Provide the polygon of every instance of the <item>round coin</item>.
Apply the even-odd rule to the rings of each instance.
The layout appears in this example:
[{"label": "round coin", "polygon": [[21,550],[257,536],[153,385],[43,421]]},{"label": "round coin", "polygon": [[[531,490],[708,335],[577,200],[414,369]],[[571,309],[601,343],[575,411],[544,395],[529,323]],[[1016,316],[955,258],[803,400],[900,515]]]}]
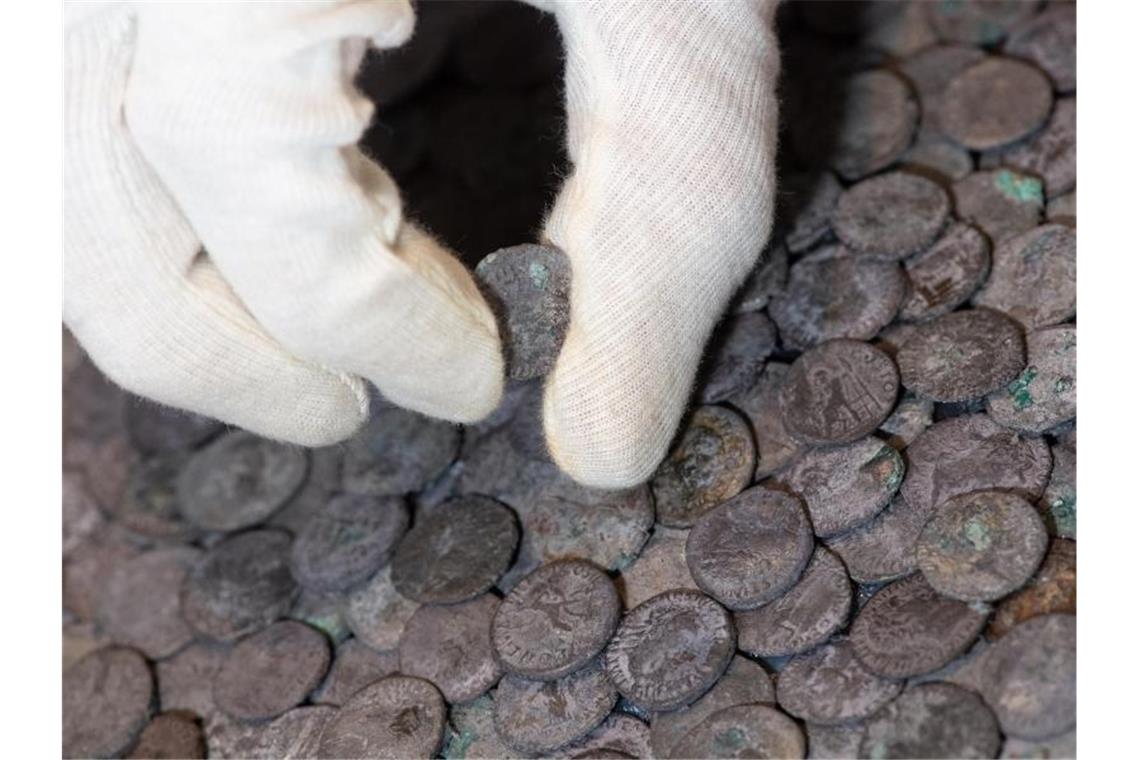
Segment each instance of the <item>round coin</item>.
[{"label": "round coin", "polygon": [[617,584],[626,610],[632,609],[651,597],[672,589],[698,589],[690,574],[685,556],[685,545],[689,531],[658,526],[651,537],[634,562],[622,570]]},{"label": "round coin", "polygon": [[[994,157],[1003,164],[1042,179],[1046,198],[1052,199],[1073,190],[1076,184],[1076,96],[1062,99],[1058,101],[1046,126],[1029,139],[1002,151]],[[992,155],[983,153],[983,157]]]},{"label": "round coin", "polygon": [[176,484],[179,506],[185,518],[202,529],[216,531],[236,531],[263,522],[284,505],[300,488],[308,473],[308,457],[304,449],[262,438],[240,430],[225,435],[192,456],[178,477]]},{"label": "round coin", "polygon": [[518,753],[507,745],[498,734],[494,726],[494,716],[495,704],[491,692],[469,702],[450,706],[448,714],[448,723],[445,733],[444,744],[441,755],[448,760],[460,760],[468,758],[483,758],[501,760],[524,757],[523,753]]},{"label": "round coin", "polygon": [[603,656],[605,670],[622,695],[646,710],[668,710],[680,708],[692,702],[711,687],[725,671],[735,651],[736,632],[729,613],[714,600],[697,591],[675,590],[655,596],[626,614]]},{"label": "round coin", "polygon": [[205,716],[217,712],[213,699],[212,686],[214,676],[226,658],[229,648],[208,642],[196,641],[174,655],[156,663],[155,668],[159,694],[159,703],[164,710],[181,709]]},{"label": "round coin", "polygon": [[485,594],[466,602],[444,606],[426,605],[419,608],[407,622],[399,644],[400,673],[429,680],[438,688],[448,702],[457,703],[469,701],[484,693],[499,680],[502,670],[496,659],[490,636],[491,622],[501,602],[494,595]]},{"label": "round coin", "polygon": [[1012,30],[1003,49],[1005,54],[1032,61],[1049,75],[1057,91],[1067,93],[1076,91],[1076,12],[1074,4],[1059,3],[1050,6],[1042,13],[1020,24]]},{"label": "round coin", "polygon": [[831,165],[845,180],[854,181],[887,167],[903,153],[910,143],[916,128],[919,112],[918,104],[908,84],[898,76],[883,68],[854,74],[843,85],[842,108],[833,122],[825,129],[809,130],[809,134],[820,134],[814,139],[816,156],[822,151],[830,156]]},{"label": "round coin", "polygon": [[890,758],[946,757],[971,758],[994,758],[1001,746],[1001,736],[993,713],[975,693],[953,684],[936,682],[923,684],[909,688],[881,712],[868,720],[859,753],[859,757]]},{"label": "round coin", "polygon": [[753,480],[758,481],[777,471],[803,451],[805,446],[788,433],[779,410],[779,392],[788,372],[789,365],[769,361],[761,374],[749,388],[729,399],[730,404],[744,413],[751,425],[756,449],[756,467]]},{"label": "round coin", "polygon": [[185,519],[180,511],[176,489],[176,483],[186,463],[186,454],[175,453],[152,457],[131,468],[131,475],[121,499],[108,505],[107,510],[117,522],[129,530],[147,537],[163,541],[190,541],[199,534],[200,530]]},{"label": "round coin", "polygon": [[[941,95],[947,85],[961,72],[985,58],[985,52],[973,46],[940,44],[928,47],[903,60],[899,65],[900,72],[915,88],[920,95],[922,118],[920,137],[945,139],[939,124],[937,109],[941,101]],[[973,168],[973,159],[969,158],[967,171]]]},{"label": "round coin", "polygon": [[905,260],[904,266],[910,285],[909,293],[899,312],[899,318],[908,321],[924,321],[949,313],[965,302],[984,283],[990,268],[989,244],[983,234],[969,224],[953,223],[930,248]]},{"label": "round coin", "polygon": [[741,415],[729,409],[715,406],[701,406],[695,411],[672,450],[659,467],[651,481],[658,522],[669,527],[689,527],[712,508],[741,492],[751,482],[755,466],[755,450],[748,424]]},{"label": "round coin", "polygon": [[274,717],[300,704],[320,683],[327,672],[331,657],[327,640],[319,631],[307,625],[293,621],[281,621],[240,641],[230,651],[214,679],[214,703],[225,713],[240,720],[260,720]]},{"label": "round coin", "polygon": [[955,183],[952,189],[956,210],[958,217],[977,226],[996,244],[1033,228],[1039,223],[1045,204],[1042,183],[1037,178],[1008,169],[975,172]]},{"label": "round coin", "polygon": [[987,150],[1011,144],[1033,132],[1045,123],[1050,114],[1053,102],[1052,84],[1038,68],[1015,59],[995,56],[986,58],[962,72],[947,85],[938,108],[941,126],[950,137],[971,150]]},{"label": "round coin", "polygon": [[712,758],[735,757],[784,759],[791,758],[803,758],[806,753],[806,741],[800,728],[792,719],[772,707],[758,704],[746,704],[725,708],[709,716],[680,741],[674,751],[674,756],[684,758]]},{"label": "round coin", "polygon": [[1075,418],[1077,397],[1076,380],[1076,326],[1058,325],[1029,333],[1026,338],[1027,364],[1024,370],[1003,389],[991,394],[987,401],[987,411],[994,420],[1008,427],[1032,433],[1040,433]]},{"label": "round coin", "polygon": [[205,738],[197,716],[186,711],[168,711],[155,716],[143,730],[136,744],[126,757],[143,759],[158,758],[207,758],[207,750]]},{"label": "round coin", "polygon": [[505,598],[495,615],[491,628],[491,639],[499,660],[508,671],[523,677],[546,680],[557,678],[579,669],[599,654],[614,633],[621,613],[621,603],[613,581],[601,570],[591,563],[579,560],[565,560],[544,565],[523,579]]},{"label": "round coin", "polygon": [[970,152],[953,142],[936,134],[928,134],[920,137],[907,151],[901,159],[901,168],[926,176],[941,183],[960,180],[966,177],[974,168],[974,162]]},{"label": "round coin", "polygon": [[982,684],[982,694],[995,712],[1005,734],[1025,739],[1044,739],[1071,730],[1076,721],[1076,616],[1063,614],[1051,614],[1033,618],[1020,624],[995,644],[986,654],[986,670]]},{"label": "round coin", "polygon": [[324,756],[318,754],[319,745],[324,727],[338,711],[329,706],[306,706],[292,709],[269,722],[244,722],[226,718],[222,715],[208,716],[207,727],[210,757],[237,758],[249,758],[259,760],[271,760],[277,758],[315,758]]},{"label": "round coin", "polygon": [[929,511],[913,507],[900,495],[896,495],[890,505],[867,523],[851,531],[826,540],[827,546],[841,557],[851,578],[861,584],[886,582],[908,575],[915,570],[914,548],[920,533],[929,516]]},{"label": "round coin", "polygon": [[617,702],[617,692],[599,663],[595,663],[556,680],[535,681],[508,674],[495,692],[494,723],[500,737],[517,751],[528,753],[547,753],[585,736],[602,722]]},{"label": "round coin", "polygon": [[997,606],[986,632],[988,638],[995,640],[1005,635],[1017,625],[1034,617],[1052,613],[1076,614],[1076,542],[1064,539],[1054,539],[1037,573],[1025,587],[1005,599]]},{"label": "round coin", "polygon": [[1030,330],[1065,321],[1076,314],[1076,232],[1065,225],[1047,224],[1006,241],[995,249],[991,277],[974,298],[975,304],[1004,312]]},{"label": "round coin", "polygon": [[995,391],[1015,379],[1025,366],[1025,342],[1020,328],[1014,321],[999,313],[984,309],[972,309],[950,313],[918,326],[899,350],[896,357],[903,384],[910,391],[935,401],[944,402],[968,401]]},{"label": "round coin", "polygon": [[201,559],[202,551],[191,547],[173,547],[147,552],[116,568],[106,581],[99,602],[98,619],[102,628],[115,642],[136,648],[150,658],[159,659],[173,654],[193,639],[193,631],[183,619],[179,604],[179,593],[188,571]]},{"label": "round coin", "polygon": [[405,597],[427,604],[451,604],[473,598],[489,590],[508,568],[519,539],[518,525],[511,510],[490,498],[472,495],[452,499],[415,525],[401,540],[393,557],[391,579],[396,589]]},{"label": "round coin", "polygon": [[832,227],[841,241],[858,254],[889,260],[903,259],[928,247],[943,228],[950,213],[950,200],[945,191],[935,182],[919,175],[900,171],[895,171],[867,179],[847,189],[840,197],[832,219]]},{"label": "round coin", "polygon": [[458,454],[461,438],[460,430],[453,423],[425,417],[409,410],[388,406],[375,411],[368,422],[347,444],[344,456],[341,479],[345,491],[364,495],[399,495],[420,490],[447,468]]},{"label": "round coin", "polygon": [[331,666],[322,684],[312,696],[312,701],[316,703],[338,706],[342,705],[356,692],[375,681],[393,674],[399,671],[399,656],[397,650],[377,651],[355,638],[349,638],[338,646]]},{"label": "round coin", "polygon": [[389,650],[397,647],[407,622],[419,607],[419,603],[406,598],[398,592],[391,581],[391,565],[378,572],[366,583],[348,594],[345,606],[345,621],[356,637],[374,649]]},{"label": "round coin", "polygon": [[899,389],[899,374],[894,362],[886,353],[868,344],[852,340],[832,340],[804,353],[791,366],[780,392],[780,404],[783,421],[790,434],[807,443],[826,444],[851,442],[870,434],[889,416],[895,405]]},{"label": "round coin", "polygon": [[810,524],[798,497],[763,487],[753,487],[703,516],[689,533],[686,545],[686,557],[693,579],[701,589],[732,609],[751,609],[767,603],[781,595],[795,584],[810,559],[814,543]]},{"label": "round coin", "polygon": [[223,424],[217,420],[189,412],[153,403],[139,401],[125,405],[125,421],[128,434],[134,447],[144,455],[186,451],[195,448],[224,430]]},{"label": "round coin", "polygon": [[698,379],[699,397],[702,403],[715,403],[726,399],[751,384],[762,368],[766,359],[776,349],[776,330],[770,319],[762,313],[750,312],[745,314],[733,316],[715,331],[709,343],[706,368]]},{"label": "round coin", "polygon": [[401,497],[379,497],[345,494],[332,498],[323,510],[312,515],[295,539],[291,554],[291,570],[298,581],[307,588],[319,591],[342,591],[365,581],[389,561],[395,546],[407,529],[409,519],[407,510]]},{"label": "round coin", "polygon": [[441,746],[446,716],[446,706],[438,690],[425,680],[405,676],[391,676],[371,684],[355,694],[324,727],[319,746],[319,757],[420,758],[432,758]]},{"label": "round coin", "polygon": [[87,654],[64,672],[62,688],[63,757],[117,757],[128,748],[149,720],[154,692],[154,683],[146,660],[135,650],[122,647],[106,647]]},{"label": "round coin", "polygon": [[849,641],[841,637],[791,659],[781,671],[777,684],[777,698],[781,707],[790,714],[812,723],[824,725],[835,725],[855,721],[872,715],[896,697],[902,689],[903,681],[880,677],[867,670],[857,658]]}]

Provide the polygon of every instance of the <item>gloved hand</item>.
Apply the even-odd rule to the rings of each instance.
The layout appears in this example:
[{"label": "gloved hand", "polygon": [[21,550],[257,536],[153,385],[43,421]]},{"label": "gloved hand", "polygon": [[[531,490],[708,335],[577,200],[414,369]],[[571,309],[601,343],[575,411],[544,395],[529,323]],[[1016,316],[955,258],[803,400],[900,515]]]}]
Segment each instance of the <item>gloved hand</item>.
[{"label": "gloved hand", "polygon": [[[66,35],[65,320],[105,373],[135,392],[237,424],[265,435],[313,445],[348,436],[367,413],[362,375],[395,403],[448,420],[471,421],[491,411],[501,395],[503,368],[494,320],[467,273],[443,248],[401,218],[398,194],[389,176],[353,148],[372,112],[350,83],[366,40],[380,46],[400,45],[412,31],[412,11],[405,0],[348,3],[205,5],[101,9],[72,20]],[[687,402],[705,343],[727,302],[754,264],[771,228],[778,58],[773,31],[775,0],[695,0],[670,4],[535,0],[558,18],[567,53],[568,148],[574,168],[550,214],[544,236],[572,259],[571,325],[544,394],[544,423],[551,455],[571,476],[589,485],[620,488],[646,480],[664,455]],[[201,240],[210,257],[196,256]]]}]

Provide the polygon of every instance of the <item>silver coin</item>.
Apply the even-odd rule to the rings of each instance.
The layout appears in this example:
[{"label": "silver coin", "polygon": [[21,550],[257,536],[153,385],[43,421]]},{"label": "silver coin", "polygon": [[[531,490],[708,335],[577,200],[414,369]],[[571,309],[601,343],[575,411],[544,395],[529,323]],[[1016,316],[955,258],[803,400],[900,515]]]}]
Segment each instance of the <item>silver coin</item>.
[{"label": "silver coin", "polygon": [[446,421],[428,418],[414,412],[391,406],[385,406],[375,411],[366,425],[360,429],[346,445],[342,469],[343,488],[346,492],[369,495],[400,495],[421,489],[442,472],[455,458],[460,448],[461,434],[456,426]]},{"label": "silver coin", "polygon": [[499,680],[503,670],[495,656],[490,637],[491,622],[500,604],[499,599],[490,593],[465,602],[442,606],[422,605],[407,622],[399,646],[400,672],[406,675],[420,677],[433,683],[448,702],[457,703],[469,701],[483,694]]},{"label": "silver coin", "polygon": [[774,473],[791,461],[807,447],[795,438],[786,430],[779,408],[779,394],[790,365],[770,361],[754,383],[744,391],[731,397],[727,403],[744,413],[751,425],[756,447],[756,467],[753,480],[758,481]]},{"label": "silver coin", "polygon": [[826,540],[827,546],[841,557],[852,579],[861,584],[886,582],[911,574],[916,568],[914,549],[919,535],[929,516],[929,510],[921,510],[911,505],[900,495],[896,495],[889,506],[867,523],[851,531]]},{"label": "silver coin", "polygon": [[1031,433],[1040,433],[1075,418],[1077,404],[1076,361],[1076,326],[1060,325],[1031,332],[1026,336],[1027,365],[1020,375],[1009,382],[1005,388],[994,392],[987,400],[987,410],[991,418],[1005,426]]},{"label": "silver coin", "polygon": [[804,757],[806,753],[806,741],[800,728],[793,720],[773,707],[756,703],[725,708],[709,716],[680,741],[674,751],[675,757],[690,758],[733,758],[738,757],[783,759]]},{"label": "silver coin", "polygon": [[559,679],[550,681],[532,681],[508,674],[503,680],[495,693],[495,725],[499,735],[506,743],[518,751],[537,753],[550,752],[587,735],[609,714],[617,700],[617,691],[597,661],[590,665]]},{"label": "silver coin", "polygon": [[974,304],[1003,312],[1030,330],[1066,321],[1076,314],[1076,232],[1065,225],[1045,224],[1003,242],[994,249],[991,276],[973,299]]}]

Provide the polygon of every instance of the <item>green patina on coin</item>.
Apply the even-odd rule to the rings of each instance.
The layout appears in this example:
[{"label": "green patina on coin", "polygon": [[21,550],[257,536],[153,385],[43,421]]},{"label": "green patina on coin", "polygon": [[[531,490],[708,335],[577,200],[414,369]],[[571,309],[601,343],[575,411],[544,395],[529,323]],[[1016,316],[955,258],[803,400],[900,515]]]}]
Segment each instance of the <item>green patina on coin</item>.
[{"label": "green patina on coin", "polygon": [[995,187],[1009,199],[1021,202],[1033,202],[1040,206],[1044,206],[1044,197],[1041,182],[1035,178],[1016,174],[1008,170],[999,170],[994,177]]}]

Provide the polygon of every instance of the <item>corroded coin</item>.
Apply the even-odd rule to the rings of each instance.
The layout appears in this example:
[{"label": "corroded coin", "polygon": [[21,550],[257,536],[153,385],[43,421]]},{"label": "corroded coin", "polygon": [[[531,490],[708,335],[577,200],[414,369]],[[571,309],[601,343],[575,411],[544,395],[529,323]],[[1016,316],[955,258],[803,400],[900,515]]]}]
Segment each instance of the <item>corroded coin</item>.
[{"label": "corroded coin", "polygon": [[131,442],[138,451],[145,455],[187,451],[197,447],[221,432],[225,428],[220,421],[204,416],[142,400],[125,405],[125,423]]},{"label": "corroded coin", "polygon": [[965,302],[984,283],[990,268],[989,243],[975,227],[961,223],[952,223],[929,249],[907,259],[904,266],[911,289],[900,310],[898,318],[909,321],[925,321],[952,311]]},{"label": "corroded coin", "polygon": [[736,612],[734,618],[738,633],[738,648],[756,657],[780,657],[799,653],[824,642],[847,623],[852,606],[852,592],[849,578],[841,560],[827,548],[817,547],[810,562],[797,583],[781,597],[756,610]]},{"label": "corroded coin", "polygon": [[126,757],[143,759],[158,758],[173,758],[194,759],[207,757],[206,741],[198,718],[192,713],[181,711],[168,711],[157,715],[146,725],[139,737],[138,741]]},{"label": "corroded coin", "polygon": [[312,695],[312,701],[316,703],[340,706],[359,690],[375,681],[393,674],[399,671],[399,655],[397,650],[379,651],[371,648],[358,639],[350,637],[337,647],[332,664],[322,684]]},{"label": "corroded coin", "polygon": [[736,633],[730,614],[714,600],[697,591],[673,590],[656,596],[626,613],[603,657],[605,670],[622,695],[644,709],[655,710],[677,709],[691,703],[717,681],[729,664],[735,649]]},{"label": "corroded coin", "polygon": [[761,254],[761,258],[733,299],[733,313],[739,314],[758,311],[766,307],[772,295],[782,290],[786,282],[789,264],[787,247],[778,243],[772,243]]},{"label": "corroded coin", "polygon": [[507,745],[499,735],[494,725],[495,703],[492,694],[488,693],[464,704],[450,705],[448,719],[441,755],[448,760],[486,759],[491,760],[502,760],[528,757]]},{"label": "corroded coin", "polygon": [[258,630],[287,614],[299,590],[289,570],[290,535],[280,530],[256,530],[231,536],[212,548],[187,576],[181,590],[181,607],[183,618],[198,632],[215,640],[230,641]]},{"label": "corroded coin", "polygon": [[1069,226],[1075,229],[1077,216],[1077,202],[1076,189],[1049,200],[1046,206],[1046,219],[1051,222],[1055,222]]},{"label": "corroded coin", "polygon": [[822,240],[830,229],[830,218],[843,188],[831,172],[823,170],[814,172],[794,174],[781,180],[778,197],[778,216],[783,217],[789,226],[784,239],[788,249],[795,253],[803,252]]},{"label": "corroded coin", "polygon": [[505,676],[495,693],[495,726],[500,737],[509,745],[518,751],[532,753],[547,753],[585,736],[603,721],[617,701],[617,691],[600,664],[596,661],[590,665],[556,680],[534,681],[511,675]]},{"label": "corroded coin", "polygon": [[859,757],[892,758],[940,757],[991,758],[995,756],[1001,745],[1001,737],[994,714],[974,692],[948,683],[928,683],[909,688],[881,712],[868,720],[859,753]]},{"label": "corroded coin", "polygon": [[591,563],[579,560],[565,560],[544,565],[523,579],[506,597],[496,613],[491,628],[491,639],[498,658],[509,672],[529,678],[548,680],[560,677],[579,669],[599,654],[616,629],[621,612],[621,603],[613,581],[601,570]]},{"label": "corroded coin", "polygon": [[793,658],[781,670],[777,685],[777,698],[781,707],[790,714],[812,723],[824,725],[841,724],[865,718],[875,713],[899,694],[903,686],[902,681],[881,677],[867,670],[857,658],[849,641],[841,637]]},{"label": "corroded coin", "polygon": [[234,531],[261,523],[284,505],[300,488],[308,473],[308,458],[304,449],[261,438],[240,430],[225,435],[192,456],[178,477],[176,487],[181,513],[193,524],[203,529],[217,531]]},{"label": "corroded coin", "polygon": [[1038,760],[1042,758],[1077,758],[1076,733],[1075,728],[1069,732],[1043,740],[1027,740],[1014,737],[1006,737],[1003,743],[1000,758],[1015,758],[1021,760]]},{"label": "corroded coin", "polygon": [[1012,491],[1032,501],[1041,495],[1048,481],[1052,463],[1048,445],[1040,438],[1020,436],[994,422],[982,413],[956,417],[937,422],[920,435],[906,451],[908,470],[900,491],[909,504],[928,514],[938,504],[955,495],[988,489]]},{"label": "corroded coin", "polygon": [[1047,199],[1051,199],[1074,189],[1076,184],[1076,96],[1058,100],[1052,115],[1045,127],[1029,139],[1005,150],[993,157],[1005,165],[1042,178]]},{"label": "corroded coin", "polygon": [[1002,390],[997,391],[988,397],[987,411],[995,421],[1012,428],[1032,433],[1040,433],[1076,417],[1077,396],[1076,381],[1076,326],[1060,325],[1031,332],[1026,336],[1027,362],[1025,369]]},{"label": "corroded coin", "polygon": [[844,83],[838,123],[832,122],[827,133],[822,127],[811,131],[820,135],[813,142],[817,157],[821,150],[830,155],[831,166],[846,180],[853,181],[887,167],[897,159],[910,143],[918,121],[919,108],[913,93],[905,81],[885,68],[854,74]]},{"label": "corroded coin", "polygon": [[1047,533],[1034,507],[1020,496],[997,491],[980,491],[954,497],[942,503],[924,528],[915,547],[917,565],[931,586],[944,596],[965,601],[991,601],[1002,597],[1021,587],[1031,578],[1044,557],[1048,542]]},{"label": "corroded coin", "polygon": [[689,531],[658,526],[651,537],[634,562],[622,570],[617,580],[617,585],[625,609],[632,609],[651,597],[672,589],[698,589],[690,574],[685,556],[685,545]]},{"label": "corroded coin", "polygon": [[193,639],[193,631],[183,619],[179,604],[179,593],[188,571],[201,559],[202,551],[191,547],[173,547],[147,552],[116,568],[105,582],[99,602],[98,619],[101,627],[115,642],[136,648],[149,657],[159,659],[171,655]]},{"label": "corroded coin", "polygon": [[850,187],[841,195],[832,218],[832,226],[841,241],[858,254],[889,260],[903,259],[928,247],[935,239],[944,226],[951,210],[950,200],[945,191],[933,181],[912,173],[896,171],[870,178]]},{"label": "corroded coin", "polygon": [[974,169],[974,161],[969,151],[946,138],[936,134],[928,134],[920,136],[901,158],[901,168],[927,177],[941,183],[946,183],[963,179]]},{"label": "corroded coin", "polygon": [[694,728],[711,715],[722,709],[736,705],[760,703],[775,704],[775,691],[770,678],[762,666],[740,655],[734,657],[725,673],[709,691],[690,705],[681,709],[654,713],[650,723],[650,739],[653,756],[661,758],[673,757],[673,748]]},{"label": "corroded coin", "polygon": [[393,557],[391,578],[395,587],[403,596],[423,603],[448,604],[470,599],[490,589],[508,567],[519,540],[519,529],[513,513],[505,506],[489,498],[471,495],[453,499],[419,522],[402,538]]},{"label": "corroded coin", "polygon": [[793,720],[773,707],[757,704],[746,704],[725,708],[711,715],[687,734],[674,749],[674,756],[686,758],[731,757],[766,758],[804,758],[806,751],[806,741],[800,728]]},{"label": "corroded coin", "polygon": [[851,626],[851,640],[856,654],[865,667],[872,672],[890,678],[905,678],[930,672],[943,666],[968,649],[980,632],[986,621],[987,612],[959,601],[940,596],[921,575],[917,574],[893,583],[876,593],[859,612]]},{"label": "corroded coin", "polygon": [[154,689],[153,680],[145,659],[135,650],[122,647],[105,647],[90,653],[68,668],[63,674],[62,697],[63,732],[62,753],[64,757],[109,757],[121,755],[131,744],[150,718]]},{"label": "corroded coin", "polygon": [[797,581],[810,559],[814,543],[810,524],[799,497],[761,487],[753,487],[703,516],[690,531],[686,546],[686,557],[692,577],[701,589],[732,609],[752,609],[779,597]]},{"label": "corroded coin", "polygon": [[1032,618],[1020,624],[990,648],[985,656],[986,670],[982,684],[982,694],[993,709],[1005,734],[1025,739],[1043,739],[1066,732],[1074,726],[1076,721],[1076,617],[1072,615],[1052,614]]},{"label": "corroded coin", "polygon": [[748,424],[741,415],[729,409],[716,406],[702,406],[695,411],[672,450],[659,467],[651,482],[655,500],[658,521],[669,527],[690,527],[701,515],[739,493],[751,482],[755,465],[755,450]]},{"label": "corroded coin", "polygon": [[507,376],[513,379],[528,379],[543,376],[552,369],[569,323],[569,297],[571,281],[571,269],[568,257],[556,248],[531,244],[524,244],[498,250],[485,256],[475,268],[476,278],[481,282],[492,308],[499,314],[507,365]]},{"label": "corroded coin", "polygon": [[276,760],[280,758],[312,758],[323,757],[319,753],[321,735],[326,725],[337,713],[335,708],[328,706],[305,706],[292,709],[269,722],[247,722],[234,720],[220,713],[207,717],[207,735],[210,757],[245,758],[252,760]]},{"label": "corroded coin", "polygon": [[492,594],[484,594],[469,601],[445,606],[427,605],[420,607],[407,622],[399,643],[400,673],[430,680],[449,702],[456,703],[468,701],[484,693],[499,680],[502,670],[496,659],[490,636],[491,622],[501,601]]},{"label": "corroded coin", "polygon": [[419,490],[444,471],[457,455],[460,447],[461,433],[456,426],[445,421],[432,419],[398,407],[388,406],[377,410],[366,425],[347,443],[342,468],[342,481],[344,490],[351,493],[371,495],[397,495]]},{"label": "corroded coin", "polygon": [[992,243],[996,244],[1033,228],[1039,223],[1045,204],[1042,182],[1035,177],[1004,168],[995,170],[975,172],[955,183],[952,188],[956,210],[958,217],[980,228]]},{"label": "corroded coin", "polygon": [[409,517],[402,498],[343,494],[331,499],[324,510],[311,516],[294,541],[291,554],[291,570],[302,586],[321,591],[342,591],[366,580],[390,560],[395,545],[407,529]]},{"label": "corroded coin", "polygon": [[406,676],[391,676],[371,684],[355,694],[324,727],[319,746],[320,757],[427,758],[434,756],[441,746],[447,708],[438,690],[425,680]]},{"label": "corroded coin", "polygon": [[318,686],[327,672],[331,657],[327,640],[318,630],[296,621],[281,621],[238,642],[229,653],[214,679],[214,703],[231,717],[243,720],[260,720],[274,717],[299,704]]},{"label": "corroded coin", "polygon": [[903,481],[905,466],[899,453],[888,444],[870,435],[853,443],[807,451],[773,479],[803,498],[816,535],[822,538],[834,536],[864,524],[886,507]]},{"label": "corroded coin", "polygon": [[831,726],[826,726],[805,722],[804,729],[808,744],[808,760],[844,760],[859,757],[859,748],[866,726],[861,722]]},{"label": "corroded coin", "polygon": [[200,529],[186,520],[180,510],[176,485],[188,458],[183,452],[152,457],[131,468],[130,478],[121,499],[105,506],[105,510],[120,524],[132,532],[154,539],[165,541],[190,541],[200,533]]},{"label": "corroded coin", "polygon": [[880,433],[887,435],[886,441],[897,450],[903,450],[933,423],[934,403],[930,400],[908,395],[902,398],[891,415],[879,427]]},{"label": "corroded coin", "polygon": [[804,444],[797,440],[788,433],[779,410],[779,392],[788,372],[789,365],[770,361],[751,387],[729,399],[728,403],[743,412],[751,425],[756,447],[756,467],[753,480],[759,480],[775,472],[791,461],[806,448]]},{"label": "corroded coin", "polygon": [[156,663],[155,672],[158,684],[159,702],[164,710],[178,709],[187,710],[202,716],[217,712],[213,699],[213,678],[224,662],[230,647],[198,640],[174,655]]},{"label": "corroded coin", "polygon": [[1051,449],[1053,467],[1048,484],[1038,503],[1038,507],[1041,512],[1051,534],[1062,537],[1075,539],[1077,530],[1076,519],[1076,447],[1075,438],[1059,440]]},{"label": "corroded coin", "polygon": [[557,756],[584,760],[588,758],[648,758],[652,756],[650,748],[649,726],[639,718],[615,711],[586,736],[562,748]]},{"label": "corroded coin", "polygon": [[1056,89],[1060,92],[1074,92],[1076,88],[1076,15],[1075,4],[1059,3],[1050,6],[1043,12],[1012,29],[1004,47],[1005,54],[1032,61],[1050,76]]},{"label": "corroded coin", "polygon": [[391,568],[389,564],[365,584],[349,593],[346,601],[345,612],[346,622],[356,637],[375,649],[387,650],[396,648],[408,620],[421,604],[403,596],[394,586],[390,578]]},{"label": "corroded coin", "polygon": [[899,373],[890,357],[882,351],[868,344],[852,340],[832,340],[804,353],[791,366],[780,392],[780,407],[785,426],[792,435],[807,443],[826,444],[852,442],[874,431],[891,414],[899,392]]},{"label": "corroded coin", "polygon": [[345,595],[338,592],[319,592],[302,588],[288,614],[288,618],[306,623],[325,633],[334,645],[348,638],[352,634],[344,615]]},{"label": "corroded coin", "polygon": [[766,359],[776,349],[776,329],[766,315],[755,311],[731,317],[715,332],[710,340],[705,368],[698,379],[699,397],[703,403],[715,403],[723,400],[747,387],[761,370]]},{"label": "corroded coin", "polygon": [[1068,320],[1076,313],[1076,232],[1065,225],[1047,224],[1006,241],[994,250],[991,276],[974,298],[975,304],[1004,312],[1030,330]]},{"label": "corroded coin", "polygon": [[919,534],[929,516],[929,511],[913,507],[900,495],[896,495],[889,506],[867,523],[851,531],[827,540],[827,546],[841,557],[852,579],[859,583],[879,583],[892,580],[908,575],[915,570],[914,549]]},{"label": "corroded coin", "polygon": [[945,88],[939,105],[940,125],[950,137],[972,150],[988,150],[1008,145],[1030,134],[1046,122],[1052,108],[1053,98],[1052,86],[1047,77],[1035,67],[1015,59],[995,56],[987,58],[960,73]]},{"label": "corroded coin", "polygon": [[896,357],[903,385],[910,391],[938,402],[959,402],[978,398],[1004,386],[1016,377],[1025,366],[1025,343],[1020,327],[1012,320],[1000,313],[984,309],[972,309],[950,313],[918,326],[909,339],[901,346]]},{"label": "corroded coin", "polygon": [[1001,638],[1021,622],[1042,615],[1053,613],[1076,614],[1076,542],[1064,539],[1054,539],[1037,573],[1022,589],[1006,598],[997,606],[986,632],[989,639]]},{"label": "corroded coin", "polygon": [[299,491],[283,508],[272,515],[266,525],[286,529],[295,535],[302,530],[313,514],[321,512],[332,497],[341,491],[341,472],[344,453],[342,446],[333,446],[309,449],[310,461],[309,475]]},{"label": "corroded coin", "polygon": [[[922,111],[921,135],[942,137],[937,110],[941,100],[941,95],[945,88],[958,74],[985,58],[985,52],[973,46],[946,44],[929,46],[899,63],[899,70],[909,82],[913,84],[920,96]],[[972,170],[973,162],[971,158],[968,164]]]},{"label": "corroded coin", "polygon": [[1034,14],[1037,9],[1036,5],[1018,0],[964,0],[957,2],[925,4],[929,20],[940,39],[975,45],[991,45],[1001,41],[1015,25]]}]

